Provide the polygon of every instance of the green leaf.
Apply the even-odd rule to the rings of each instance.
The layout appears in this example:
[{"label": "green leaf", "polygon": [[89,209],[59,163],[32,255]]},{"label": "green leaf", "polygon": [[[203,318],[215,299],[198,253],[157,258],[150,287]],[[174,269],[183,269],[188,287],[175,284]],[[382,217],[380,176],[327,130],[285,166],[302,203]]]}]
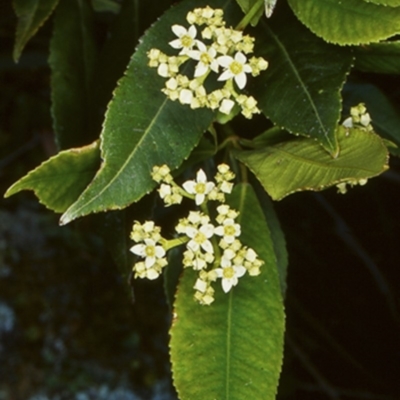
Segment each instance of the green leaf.
[{"label": "green leaf", "polygon": [[365,103],[368,111],[372,119],[372,124],[377,133],[389,140],[394,142],[399,148],[390,149],[391,153],[398,155],[400,155],[400,114],[387,97],[378,87],[368,83],[347,83],[343,92],[344,104],[349,111],[351,106],[355,106],[360,103]]},{"label": "green leaf", "polygon": [[343,1],[333,0],[288,0],[289,3],[296,15],[312,32],[321,37],[326,41],[343,45],[353,45],[366,44],[379,41],[390,37],[400,32],[400,7],[395,8],[387,7],[370,3],[360,0],[347,0]]},{"label": "green leaf", "polygon": [[49,17],[57,5],[59,0],[13,0],[14,9],[18,19],[15,44],[14,43],[13,57],[15,62],[18,61],[24,48],[27,43],[36,33]]},{"label": "green leaf", "polygon": [[99,164],[99,150],[98,141],[92,144],[81,148],[76,148],[63,151],[43,163],[11,186],[4,195],[8,197],[23,190],[33,190],[41,203],[53,211],[60,213],[65,211],[78,197],[94,176]]},{"label": "green leaf", "polygon": [[120,81],[108,109],[101,138],[101,148],[103,163],[101,169],[92,183],[85,191],[75,204],[71,206],[63,216],[61,222],[65,224],[76,218],[95,212],[113,209],[121,209],[134,202],[153,189],[155,185],[150,174],[153,166],[166,163],[172,169],[177,168],[189,155],[213,119],[214,112],[208,109],[193,110],[169,99],[161,92],[165,80],[157,74],[156,69],[148,67],[147,52],[152,48],[157,48],[169,54],[174,54],[168,44],[174,37],[170,27],[178,22],[186,26],[186,13],[194,8],[207,5],[221,7],[230,2],[219,0],[199,2],[195,0],[190,0],[181,3],[164,14],[146,33],[132,58],[124,77]]},{"label": "green leaf", "polygon": [[314,141],[310,139],[300,139],[286,142],[254,151],[238,151],[234,154],[240,161],[247,165],[261,183],[273,200],[279,200],[294,192],[308,190],[322,190],[330,186],[345,182],[354,183],[380,174],[388,169],[388,152],[380,137],[375,134],[356,129],[347,129],[339,125],[337,132],[341,151],[337,158],[332,158]]},{"label": "green leaf", "polygon": [[246,14],[251,13],[251,17],[250,22],[252,26],[256,26],[263,15],[264,13],[264,0],[236,0],[245,15]]},{"label": "green leaf", "polygon": [[369,3],[373,3],[379,5],[389,6],[392,7],[396,7],[400,6],[400,0],[363,0]]},{"label": "green leaf", "polygon": [[351,48],[340,48],[326,43],[311,33],[296,20],[288,8],[278,8],[269,23],[262,22],[257,37],[260,43],[255,53],[263,56],[269,63],[268,69],[255,79],[249,90],[259,102],[259,106],[263,113],[275,123],[293,133],[312,137],[318,140],[328,152],[334,155],[338,152],[337,141],[335,137],[335,131],[340,115],[341,105],[340,92],[352,63]]},{"label": "green leaf", "polygon": [[390,41],[375,44],[371,44],[364,46],[359,46],[354,49],[355,59],[355,68],[367,72],[391,74],[400,74],[400,41]]},{"label": "green leaf", "polygon": [[93,89],[92,85],[93,73],[96,57],[96,53],[92,11],[87,2],[80,0],[61,0],[55,14],[54,31],[50,46],[50,55],[49,62],[51,69],[51,87],[53,126],[56,136],[58,147],[62,149],[80,146],[98,138],[100,126],[96,129],[94,125],[94,106],[95,101],[92,94]]},{"label": "green leaf", "polygon": [[244,276],[228,294],[223,293],[218,280],[216,287],[215,301],[209,306],[201,306],[193,300],[193,288],[196,278],[195,271],[186,268],[180,282],[176,296],[170,346],[174,384],[181,400],[226,399],[236,400],[261,399],[271,400],[275,399],[283,355],[284,314],[273,244],[264,215],[253,189],[249,184],[239,184],[234,190],[229,202],[231,206],[240,211],[240,221],[242,228],[241,241],[253,248],[265,262],[260,276],[256,277]]},{"label": "green leaf", "polygon": [[286,242],[284,232],[282,231],[278,217],[274,209],[273,204],[270,198],[257,180],[254,178],[252,183],[265,216],[271,236],[276,257],[277,267],[279,274],[282,296],[284,297],[286,292],[287,286],[286,280],[287,276],[288,258],[288,254],[286,246]]}]

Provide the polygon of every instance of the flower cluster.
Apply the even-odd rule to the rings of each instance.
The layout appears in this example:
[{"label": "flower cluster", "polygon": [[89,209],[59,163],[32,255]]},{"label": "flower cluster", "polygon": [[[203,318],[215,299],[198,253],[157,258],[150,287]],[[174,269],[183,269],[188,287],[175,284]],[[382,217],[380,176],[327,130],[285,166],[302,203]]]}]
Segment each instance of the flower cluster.
[{"label": "flower cluster", "polygon": [[160,228],[155,226],[153,221],[148,221],[143,224],[135,222],[130,236],[132,240],[138,244],[131,247],[130,251],[139,256],[144,258],[144,261],[137,262],[134,267],[135,277],[146,278],[152,280],[157,278],[160,274],[163,267],[167,265],[166,254],[163,244],[165,241],[160,234]]},{"label": "flower cluster", "polygon": [[[155,226],[151,220],[141,224],[135,221],[131,237],[137,244],[131,248],[131,252],[145,259],[136,263],[133,268],[136,277],[154,279],[160,275],[162,269],[167,263],[165,256],[166,251],[176,246],[184,244],[183,261],[184,268],[191,268],[198,272],[198,277],[194,285],[195,293],[194,297],[200,304],[209,305],[214,301],[215,288],[211,284],[220,278],[223,291],[227,293],[238,284],[238,279],[247,273],[251,276],[259,275],[263,263],[258,257],[254,250],[242,244],[239,238],[241,234],[241,226],[236,220],[240,213],[225,203],[225,195],[232,192],[234,175],[227,164],[220,164],[213,181],[208,181],[205,173],[201,169],[197,172],[195,180],[188,180],[180,186],[175,183],[166,165],[153,167],[152,178],[160,184],[159,193],[166,206],[180,203],[184,197],[193,200],[200,210],[190,211],[187,217],[180,219],[175,228],[178,237],[168,241],[160,236],[160,228]],[[213,213],[209,212],[208,200],[218,202]]]},{"label": "flower cluster", "polygon": [[371,124],[371,118],[364,104],[361,103],[354,107],[351,107],[350,112],[350,116],[342,122],[342,125],[347,128],[356,128],[361,129],[367,131],[373,131],[373,128]]},{"label": "flower cluster", "polygon": [[[350,112],[350,116],[343,121],[342,124],[346,129],[355,128],[369,132],[374,131],[371,122],[371,118],[364,104],[361,103],[354,107],[351,107]],[[364,186],[367,182],[367,178],[363,179],[351,179],[345,182],[342,182],[336,185],[339,193],[343,194],[347,194],[347,186],[352,187],[356,185]]]},{"label": "flower cluster", "polygon": [[[240,108],[243,115],[248,118],[261,111],[257,108],[257,102],[253,97],[238,93],[233,83],[241,90],[246,86],[248,73],[255,77],[268,67],[268,62],[260,57],[252,57],[248,59],[247,55],[253,53],[254,45],[254,38],[248,35],[244,35],[241,31],[226,27],[222,9],[213,9],[208,6],[204,8],[197,8],[187,14],[188,28],[180,25],[174,25],[170,28],[177,38],[168,43],[174,49],[179,51],[177,55],[169,56],[157,49],[153,48],[148,52],[149,66],[156,68],[159,75],[167,79],[163,91],[169,99],[188,105],[193,109],[205,107],[214,110],[218,109],[221,113],[230,114],[235,104]],[[218,74],[217,80],[225,84],[219,88],[208,93],[204,84],[210,73]],[[192,79],[181,72],[181,66],[189,60],[194,60],[196,63]],[[199,40],[198,27],[202,27]]]}]

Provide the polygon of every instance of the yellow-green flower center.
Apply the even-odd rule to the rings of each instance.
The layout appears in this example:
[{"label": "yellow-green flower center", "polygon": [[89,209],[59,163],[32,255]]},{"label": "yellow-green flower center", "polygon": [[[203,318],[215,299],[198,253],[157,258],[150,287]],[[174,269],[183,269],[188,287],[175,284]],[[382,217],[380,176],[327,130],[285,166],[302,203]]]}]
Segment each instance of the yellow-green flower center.
[{"label": "yellow-green flower center", "polygon": [[233,267],[225,267],[227,268],[223,268],[223,277],[227,279],[233,278],[235,274]]},{"label": "yellow-green flower center", "polygon": [[206,236],[201,232],[197,232],[197,233],[194,238],[194,241],[199,244],[201,244],[207,240]]},{"label": "yellow-green flower center", "polygon": [[147,245],[149,246],[146,246],[145,251],[146,257],[154,257],[155,255],[155,246],[151,245]]},{"label": "yellow-green flower center", "polygon": [[195,186],[195,192],[198,194],[204,194],[206,190],[206,185],[203,183],[197,183]]},{"label": "yellow-green flower center", "polygon": [[243,70],[243,66],[240,62],[236,61],[233,61],[230,65],[229,67],[231,71],[234,75],[236,75],[240,74]]},{"label": "yellow-green flower center", "polygon": [[192,46],[193,42],[193,38],[191,36],[187,35],[183,35],[181,38],[181,40],[182,46],[188,48]]},{"label": "yellow-green flower center", "polygon": [[200,60],[202,63],[207,65],[211,63],[212,60],[210,55],[207,53],[205,52],[201,54],[200,59]]},{"label": "yellow-green flower center", "polygon": [[232,225],[225,225],[224,228],[224,232],[225,236],[231,236],[235,235],[236,231],[235,227]]}]

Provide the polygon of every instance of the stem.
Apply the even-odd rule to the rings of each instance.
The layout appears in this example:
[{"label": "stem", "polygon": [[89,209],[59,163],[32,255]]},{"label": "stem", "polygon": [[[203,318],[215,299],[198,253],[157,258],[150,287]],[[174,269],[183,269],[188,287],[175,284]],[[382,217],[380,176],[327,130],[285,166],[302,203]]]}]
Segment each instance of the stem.
[{"label": "stem", "polygon": [[173,239],[169,240],[165,240],[164,244],[163,242],[163,247],[165,251],[167,251],[173,248],[181,245],[188,242],[189,241],[189,237],[185,236],[187,237],[182,236],[184,237],[180,237]]},{"label": "stem", "polygon": [[243,18],[237,25],[235,29],[240,30],[244,30],[244,29],[258,13],[260,9],[264,6],[264,0],[259,0],[259,1],[255,3]]}]

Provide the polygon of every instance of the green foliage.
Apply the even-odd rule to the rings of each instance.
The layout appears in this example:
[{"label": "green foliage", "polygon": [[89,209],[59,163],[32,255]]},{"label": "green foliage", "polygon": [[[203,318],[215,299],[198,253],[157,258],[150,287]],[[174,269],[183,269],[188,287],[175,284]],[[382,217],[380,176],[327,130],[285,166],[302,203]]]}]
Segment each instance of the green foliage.
[{"label": "green foliage", "polygon": [[171,10],[146,33],[132,58],[125,75],[121,80],[107,111],[101,138],[102,142],[101,146],[103,162],[101,170],[95,179],[82,195],[79,200],[70,207],[62,217],[62,223],[67,223],[78,217],[94,212],[123,208],[142,197],[154,187],[150,174],[152,167],[166,163],[173,169],[179,166],[199,141],[201,136],[212,120],[213,113],[208,110],[187,110],[176,123],[170,116],[179,115],[181,108],[179,104],[167,100],[160,90],[163,80],[148,68],[146,53],[160,42],[160,38],[173,38],[170,32],[170,28],[174,21],[182,19],[193,6],[194,2],[187,2]]},{"label": "green foliage", "polygon": [[63,151],[48,160],[24,177],[11,186],[4,195],[8,197],[23,190],[33,190],[41,203],[53,211],[60,213],[65,211],[79,196],[82,191],[93,178],[99,165],[99,150],[98,141],[92,144],[81,148],[72,149]]},{"label": "green foliage", "polygon": [[393,8],[382,5],[378,5],[359,0],[348,0],[344,1],[330,0],[289,0],[289,3],[299,20],[305,24],[310,30],[328,42],[335,43],[342,45],[354,45],[367,44],[388,38],[400,32],[400,7]]},{"label": "green foliage", "polygon": [[390,147],[391,153],[400,155],[400,115],[399,111],[395,109],[388,97],[377,87],[368,83],[356,83],[348,83],[344,91],[345,105],[350,108],[350,105],[364,102],[370,112],[374,128],[381,136],[397,145],[397,148]]},{"label": "green foliage", "polygon": [[[178,289],[175,302],[170,344],[173,367],[173,380],[181,399],[228,398],[236,400],[253,398],[257,399],[261,398],[271,400],[275,398],[283,355],[284,314],[275,254],[272,239],[262,209],[250,184],[243,184],[236,187],[229,201],[230,205],[241,212],[240,217],[243,233],[241,237],[244,243],[252,246],[265,262],[261,274],[258,278],[246,277],[226,296],[221,289],[217,290],[215,303],[209,307],[202,307],[190,300],[192,296],[195,277],[191,270],[185,270]],[[196,367],[192,368],[194,359]]]},{"label": "green foliage", "polygon": [[251,25],[253,26],[257,25],[264,12],[264,0],[237,0],[237,2],[244,13],[246,14],[251,12],[252,17],[250,20]]},{"label": "green foliage", "polygon": [[279,10],[269,24],[262,22],[258,37],[260,41],[260,52],[270,63],[268,70],[255,82],[252,91],[259,101],[261,110],[276,124],[294,133],[312,137],[318,140],[333,156],[337,154],[338,148],[335,131],[340,115],[341,106],[340,91],[350,68],[352,63],[352,55],[350,49],[342,49],[324,42],[312,34],[293,17],[287,9],[285,13]]},{"label": "green foliage", "polygon": [[[168,3],[150,2],[98,0],[25,1],[13,0],[18,20],[14,59],[18,59],[24,46],[56,8],[50,50],[52,119],[57,143],[61,151],[7,189],[6,198],[23,190],[33,190],[41,203],[62,216],[62,225],[92,213],[107,212],[90,220],[103,236],[124,276],[131,260],[130,238],[137,244],[132,252],[146,260],[134,263],[133,275],[155,279],[164,267],[164,287],[173,317],[170,347],[174,383],[181,400],[226,399],[275,399],[283,359],[284,307],[288,261],[285,238],[271,200],[279,200],[297,191],[319,191],[337,184],[343,193],[345,186],[360,184],[388,170],[388,146],[392,154],[400,154],[400,114],[394,103],[395,95],[387,96],[365,72],[377,74],[399,74],[399,40],[381,41],[400,33],[400,0],[281,0],[269,17],[264,0],[183,0],[159,16]],[[204,243],[203,222],[179,222],[187,238],[175,238],[183,232],[172,229],[172,221],[179,220],[194,198],[203,218],[216,224],[207,231],[214,236],[206,267],[199,267],[198,260],[185,260],[183,246],[196,257],[204,256],[199,243]],[[264,261],[260,276],[245,276],[229,290],[221,289],[222,267],[250,269],[252,255],[243,244]],[[216,273],[204,284],[215,283],[215,299],[211,305],[200,305],[193,298],[196,272]],[[226,202],[241,214],[227,218],[198,199],[198,195],[223,203],[234,179],[236,185]],[[241,230],[239,248],[235,241],[222,243],[219,232],[226,220],[236,218]],[[154,167],[168,166],[167,179],[151,176]],[[217,11],[198,9],[207,6],[224,9],[224,26]],[[224,176],[225,163],[234,171],[237,178]],[[155,49],[161,52],[149,66],[149,52]],[[133,222],[144,231],[129,234]],[[366,105],[367,111],[354,111],[359,102]],[[153,24],[139,40],[146,21]],[[206,66],[206,72],[196,75],[200,62]],[[168,89],[175,94],[174,102],[165,95]],[[168,267],[160,262],[168,250]],[[240,112],[247,118],[260,113],[250,122],[244,119]],[[211,185],[211,172],[219,170]],[[209,100],[210,91],[220,100]],[[204,41],[206,55],[198,41]],[[161,208],[162,200],[171,208]],[[179,198],[167,203],[168,196]],[[339,123],[350,114],[344,126]],[[181,97],[184,89],[190,94]]]},{"label": "green foliage", "polygon": [[391,41],[387,42],[375,43],[365,46],[355,47],[355,68],[362,70],[360,71],[389,74],[400,74],[400,41]]},{"label": "green foliage", "polygon": [[13,0],[13,4],[18,20],[18,24],[16,33],[16,37],[13,54],[13,57],[16,62],[18,61],[24,48],[27,43],[35,34],[40,27],[44,24],[58,4],[59,0]]},{"label": "green foliage", "polygon": [[285,142],[257,150],[236,152],[235,156],[241,161],[246,164],[260,181],[272,199],[279,200],[293,192],[307,190],[322,190],[330,186],[345,182],[356,183],[360,180],[367,179],[380,174],[388,168],[387,162],[388,158],[387,150],[381,138],[375,134],[356,129],[347,129],[341,126],[337,130],[340,149],[340,153],[337,158],[333,158],[323,150],[319,144],[310,139],[301,139]]}]

